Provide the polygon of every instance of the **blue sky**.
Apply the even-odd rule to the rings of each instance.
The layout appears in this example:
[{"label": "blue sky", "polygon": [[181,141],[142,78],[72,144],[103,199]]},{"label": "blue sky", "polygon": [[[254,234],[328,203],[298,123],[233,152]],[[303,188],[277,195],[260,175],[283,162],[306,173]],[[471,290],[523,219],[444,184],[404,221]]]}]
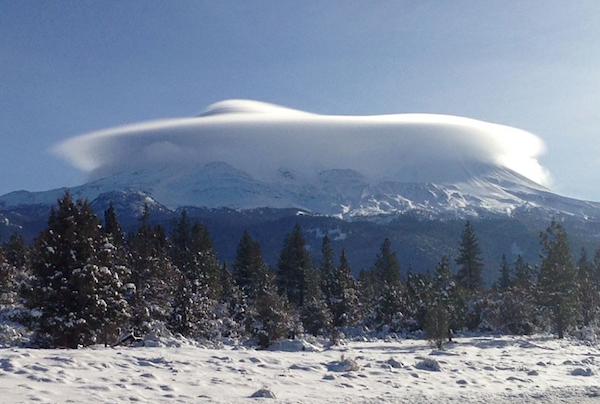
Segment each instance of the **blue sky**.
[{"label": "blue sky", "polygon": [[572,197],[600,200],[600,2],[544,0],[518,1],[310,1],[86,1],[0,0],[0,195],[18,189],[43,190],[82,183],[86,175],[49,153],[51,146],[76,135],[113,126],[154,119],[193,116],[214,102],[231,98],[254,99],[325,114],[374,114],[416,112],[453,114],[517,127],[538,134],[548,149],[539,161],[552,172],[554,190]]}]

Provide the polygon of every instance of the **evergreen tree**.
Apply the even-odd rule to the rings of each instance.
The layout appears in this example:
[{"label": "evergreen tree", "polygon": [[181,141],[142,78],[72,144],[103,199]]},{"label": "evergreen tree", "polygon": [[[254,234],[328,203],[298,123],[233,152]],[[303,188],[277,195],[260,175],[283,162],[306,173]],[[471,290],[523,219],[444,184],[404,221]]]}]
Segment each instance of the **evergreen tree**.
[{"label": "evergreen tree", "polygon": [[119,247],[123,246],[124,240],[124,236],[122,231],[121,226],[117,217],[116,211],[112,203],[110,203],[109,207],[104,213],[104,233],[109,237],[111,241],[115,246]]},{"label": "evergreen tree", "polygon": [[306,288],[303,306],[301,308],[301,320],[305,331],[314,335],[324,335],[332,330],[332,315],[321,289],[321,283],[320,274],[316,269],[310,268],[305,275]]},{"label": "evergreen tree", "polygon": [[281,292],[286,295],[290,303],[296,307],[300,307],[304,305],[306,290],[306,278],[307,274],[312,268],[311,261],[306,246],[300,225],[296,225],[290,233],[285,238],[278,262],[278,281]]},{"label": "evergreen tree", "polygon": [[28,307],[39,313],[34,322],[36,340],[40,345],[52,347],[61,346],[70,348],[95,343],[120,321],[125,310],[125,303],[121,295],[122,285],[113,267],[100,256],[99,251],[104,247],[98,220],[87,201],[73,201],[68,192],[58,202],[58,209],[52,208],[48,222],[48,226],[35,241],[32,261],[33,277],[30,290],[25,294]]},{"label": "evergreen tree", "polygon": [[506,291],[512,286],[511,271],[505,254],[502,255],[500,270],[500,274],[499,278],[497,282],[497,288],[502,291]]},{"label": "evergreen tree", "polygon": [[426,320],[429,314],[430,305],[434,298],[436,289],[433,281],[428,273],[423,274],[413,272],[411,268],[407,273],[406,290],[406,304],[404,324],[408,331],[425,330],[426,324]]},{"label": "evergreen tree", "polygon": [[400,279],[400,264],[395,253],[391,248],[391,243],[389,239],[385,239],[382,244],[371,271],[374,283],[376,294],[376,300],[374,311],[376,323],[379,328],[386,328],[397,329],[403,317],[403,302],[402,285]]},{"label": "evergreen tree", "polygon": [[234,261],[232,274],[235,282],[248,297],[253,301],[256,297],[265,283],[267,274],[269,269],[263,258],[260,245],[257,241],[253,240],[249,233],[245,231],[242,236],[238,245],[236,256]]},{"label": "evergreen tree", "polygon": [[459,284],[471,293],[475,292],[481,289],[483,285],[482,273],[483,263],[481,256],[481,249],[474,231],[468,220],[462,233],[459,249],[459,254],[455,261],[459,268],[457,275],[457,279]]},{"label": "evergreen tree", "polygon": [[102,299],[101,310],[97,313],[100,320],[100,328],[98,334],[98,342],[102,342],[106,346],[115,342],[121,333],[120,328],[128,319],[130,315],[130,309],[125,297],[126,288],[125,283],[126,279],[130,276],[130,271],[125,265],[125,254],[122,248],[114,245],[113,234],[101,234],[101,243],[97,252],[98,263],[96,269],[95,275],[97,283],[98,294]]},{"label": "evergreen tree", "polygon": [[442,349],[446,339],[451,340],[451,332],[450,328],[451,320],[451,316],[448,310],[440,300],[433,300],[427,312],[427,316],[425,320],[424,332],[426,337],[435,348]]},{"label": "evergreen tree", "polygon": [[253,307],[253,318],[250,326],[252,335],[256,338],[259,345],[264,348],[292,333],[296,328],[297,321],[292,313],[285,300],[279,296],[275,282],[275,277],[273,273],[267,272],[264,279],[264,283],[260,288]]},{"label": "evergreen tree", "polygon": [[561,225],[553,219],[546,231],[541,233],[541,244],[543,253],[538,284],[539,300],[542,307],[549,313],[552,323],[558,334],[558,338],[563,338],[566,330],[569,326],[573,325],[579,311],[577,296],[578,289],[577,276],[577,270],[574,264],[567,238],[567,234]]},{"label": "evergreen tree", "polygon": [[192,226],[190,231],[191,239],[191,250],[194,256],[194,273],[192,273],[192,278],[200,279],[207,289],[211,298],[218,300],[222,297],[221,280],[221,266],[218,260],[216,252],[214,249],[213,242],[208,229],[199,222],[196,221]]},{"label": "evergreen tree", "polygon": [[442,315],[445,317],[434,321],[436,323],[426,323],[426,327],[430,326],[434,327],[433,331],[439,332],[440,322],[447,322],[446,336],[450,337],[452,330],[458,330],[465,326],[465,302],[464,297],[456,283],[450,267],[450,262],[447,256],[443,255],[440,260],[434,271],[433,280],[433,291],[428,316]]},{"label": "evergreen tree", "polygon": [[0,255],[3,255],[3,264],[0,264],[1,268],[0,281],[4,286],[0,288],[0,304],[6,304],[8,305],[17,304],[19,300],[19,295],[26,286],[31,274],[30,255],[29,249],[26,245],[23,237],[14,232],[9,239],[0,250]]},{"label": "evergreen tree", "polygon": [[265,348],[285,336],[296,327],[293,323],[295,318],[286,302],[277,292],[275,276],[264,261],[259,243],[252,239],[248,232],[244,232],[238,245],[236,257],[234,262],[232,274],[233,282],[238,285],[246,302],[245,324],[248,331],[257,341],[259,345]]},{"label": "evergreen tree", "polygon": [[533,291],[536,282],[535,280],[536,276],[535,269],[529,264],[525,262],[521,255],[518,255],[515,265],[513,284],[516,288],[523,289],[529,291]]},{"label": "evergreen tree", "polygon": [[532,334],[535,330],[536,303],[535,300],[535,272],[533,267],[525,262],[520,254],[516,260],[513,279],[509,288],[502,291],[500,304],[498,308],[496,327],[518,335],[525,335]]},{"label": "evergreen tree", "polygon": [[358,285],[351,273],[351,269],[344,248],[340,256],[340,262],[339,266],[333,267],[333,271],[330,275],[326,275],[326,297],[327,303],[332,314],[332,323],[334,327],[343,327],[356,325],[360,319],[359,294]]},{"label": "evergreen tree", "polygon": [[8,242],[4,244],[5,257],[8,263],[12,266],[18,268],[25,268],[28,264],[29,258],[29,251],[26,245],[24,238],[20,235],[16,233],[13,233],[10,238]]},{"label": "evergreen tree", "polygon": [[179,283],[183,276],[181,272],[172,262],[168,254],[169,243],[162,225],[152,226],[148,225],[149,217],[149,211],[146,205],[137,232],[130,238],[129,242],[131,275],[129,281],[129,302],[132,308],[131,326],[136,332],[144,334],[151,330],[153,321],[165,322],[171,317],[174,292],[180,291],[182,287]]},{"label": "evergreen tree", "polygon": [[248,320],[248,316],[250,310],[246,296],[242,289],[238,286],[226,263],[221,266],[220,274],[222,297],[216,312],[216,323],[219,330],[218,334],[220,338],[240,338],[246,334],[245,330]]},{"label": "evergreen tree", "polygon": [[594,264],[589,260],[586,249],[582,247],[581,255],[577,265],[579,289],[578,296],[579,301],[582,312],[582,320],[584,326],[588,326],[593,325],[596,321],[600,303],[600,292],[597,287],[597,282],[593,279],[594,273]]},{"label": "evergreen tree", "polygon": [[333,293],[332,288],[334,287],[336,272],[336,268],[334,262],[334,258],[333,251],[329,237],[326,234],[323,238],[321,250],[321,259],[319,267],[321,274],[322,282],[322,289],[327,300],[329,301]]},{"label": "evergreen tree", "polygon": [[3,248],[0,247],[0,307],[11,303],[13,299],[12,298],[14,287],[13,280],[14,282],[14,273],[13,269],[6,260],[5,255]]},{"label": "evergreen tree", "polygon": [[400,264],[396,256],[396,254],[391,247],[391,241],[386,238],[381,246],[375,262],[372,268],[372,271],[375,281],[381,284],[395,285],[396,286],[400,284]]},{"label": "evergreen tree", "polygon": [[358,277],[359,303],[359,315],[363,322],[363,325],[369,328],[376,327],[375,320],[377,316],[375,310],[380,286],[375,281],[371,270],[365,270],[364,268],[360,270]]},{"label": "evergreen tree", "polygon": [[187,215],[187,211],[183,210],[178,218],[173,221],[171,229],[171,242],[170,255],[173,262],[178,269],[190,280],[193,285],[197,284],[198,288],[208,292],[210,298],[217,300],[221,297],[221,266],[218,261],[208,229],[199,222],[190,225]]}]

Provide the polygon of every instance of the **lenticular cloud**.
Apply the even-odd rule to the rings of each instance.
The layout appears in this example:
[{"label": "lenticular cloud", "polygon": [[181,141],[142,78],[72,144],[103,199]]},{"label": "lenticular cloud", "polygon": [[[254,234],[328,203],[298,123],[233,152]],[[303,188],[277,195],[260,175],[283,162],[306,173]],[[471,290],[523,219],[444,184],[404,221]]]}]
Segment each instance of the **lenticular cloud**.
[{"label": "lenticular cloud", "polygon": [[153,121],[108,129],[71,138],[56,146],[54,151],[78,168],[90,172],[91,178],[96,179],[128,170],[160,164],[203,164],[213,162],[225,162],[261,180],[271,180],[279,169],[285,168],[310,176],[327,169],[354,169],[373,181],[448,182],[458,180],[464,173],[464,167],[479,163],[509,168],[540,184],[547,184],[548,174],[536,159],[543,151],[543,142],[536,136],[523,130],[461,117],[429,114],[404,114],[369,116],[335,116],[314,114],[254,101],[230,100],[214,104],[197,117]]}]

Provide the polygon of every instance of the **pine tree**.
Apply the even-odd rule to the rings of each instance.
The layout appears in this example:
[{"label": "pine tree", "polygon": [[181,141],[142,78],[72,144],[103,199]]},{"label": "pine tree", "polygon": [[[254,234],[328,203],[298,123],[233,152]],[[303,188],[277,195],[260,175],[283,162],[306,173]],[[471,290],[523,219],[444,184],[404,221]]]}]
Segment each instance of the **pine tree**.
[{"label": "pine tree", "polygon": [[321,288],[321,275],[316,269],[310,268],[305,274],[306,283],[304,302],[300,314],[302,323],[305,331],[316,336],[323,335],[332,331],[332,315],[328,306]]},{"label": "pine tree", "polygon": [[391,247],[391,241],[386,238],[381,246],[375,262],[372,268],[372,271],[375,281],[382,284],[395,285],[400,285],[400,264],[394,252]]},{"label": "pine tree", "polygon": [[462,233],[459,249],[459,256],[455,259],[456,264],[460,267],[457,274],[458,283],[472,294],[482,288],[483,284],[482,274],[483,264],[481,256],[481,249],[474,231],[468,220]]},{"label": "pine tree", "polygon": [[450,329],[451,319],[451,315],[441,300],[433,300],[427,312],[427,316],[425,320],[424,331],[426,337],[435,348],[442,349],[446,339],[451,340],[451,333]]},{"label": "pine tree", "polygon": [[223,295],[223,289],[222,268],[218,261],[209,232],[201,223],[197,222],[190,224],[187,213],[184,209],[177,219],[173,220],[171,227],[171,243],[169,251],[171,259],[181,274],[177,279],[177,294],[173,301],[173,313],[169,321],[170,327],[183,335],[209,339],[217,337],[214,323],[218,321],[216,317],[224,313],[225,309],[220,306],[218,301]]},{"label": "pine tree", "polygon": [[600,303],[600,292],[597,287],[596,281],[593,279],[594,273],[594,264],[589,260],[586,249],[582,248],[580,258],[577,265],[579,289],[578,296],[580,306],[582,310],[582,320],[584,326],[588,326],[593,325],[596,321]]},{"label": "pine tree", "polygon": [[27,283],[31,276],[30,253],[29,249],[26,245],[23,237],[16,233],[13,233],[7,242],[2,246],[0,255],[3,255],[4,263],[0,269],[3,273],[0,278],[4,279],[0,283],[4,283],[3,291],[0,289],[0,301],[6,304],[10,305],[19,303],[19,294],[27,287]]},{"label": "pine tree", "polygon": [[450,262],[447,256],[443,255],[440,260],[434,271],[432,300],[430,304],[428,316],[444,316],[444,318],[435,320],[435,323],[426,323],[426,327],[430,326],[434,326],[433,331],[440,332],[440,322],[447,322],[447,328],[442,338],[446,337],[451,338],[452,330],[458,330],[465,326],[465,304],[464,297],[456,283],[450,267]]},{"label": "pine tree", "polygon": [[525,262],[522,256],[518,255],[515,265],[514,276],[513,283],[516,288],[523,289],[531,292],[534,288],[536,275],[535,270],[532,266]]},{"label": "pine tree", "polygon": [[306,285],[306,278],[307,274],[312,268],[311,261],[306,246],[300,225],[296,225],[291,232],[285,238],[278,262],[278,281],[281,292],[286,295],[290,303],[295,307],[302,307],[305,301]]},{"label": "pine tree", "polygon": [[248,317],[250,309],[248,303],[247,297],[241,288],[236,283],[232,273],[230,272],[226,263],[221,266],[220,274],[222,295],[221,301],[217,307],[216,318],[220,338],[238,338],[242,337],[246,334],[245,329],[248,321]]},{"label": "pine tree", "polygon": [[391,248],[391,243],[389,239],[385,239],[382,244],[371,271],[373,279],[377,301],[374,308],[375,320],[379,328],[386,328],[397,329],[403,316],[402,310],[404,305],[401,280],[400,279],[400,264],[395,253]]},{"label": "pine tree", "polygon": [[535,272],[533,267],[525,262],[519,254],[515,263],[514,276],[508,289],[503,290],[500,297],[501,301],[498,308],[497,321],[497,328],[519,335],[527,335],[532,334],[535,330],[536,305],[535,296]]},{"label": "pine tree", "polygon": [[27,266],[29,259],[29,251],[26,245],[24,238],[20,235],[16,233],[13,233],[8,242],[4,246],[5,257],[8,263],[12,266],[19,268],[24,268]]},{"label": "pine tree", "polygon": [[333,273],[326,278],[326,299],[330,310],[332,314],[333,327],[339,327],[354,326],[359,322],[361,317],[360,312],[359,291],[359,287],[351,272],[351,268],[346,255],[345,249],[343,249],[340,256],[340,262],[339,266],[333,268]]},{"label": "pine tree", "polygon": [[577,296],[578,289],[577,276],[577,270],[574,264],[567,238],[567,234],[561,225],[552,219],[551,225],[540,236],[543,255],[538,284],[539,301],[542,307],[549,313],[552,323],[558,334],[558,338],[563,338],[566,330],[569,326],[573,325],[579,311]]},{"label": "pine tree", "polygon": [[261,248],[259,243],[252,239],[248,232],[245,231],[242,236],[238,245],[237,251],[233,266],[232,274],[235,282],[249,298],[252,302],[254,300],[265,283],[267,274],[269,269],[262,256]]},{"label": "pine tree", "polygon": [[323,238],[321,249],[321,258],[319,268],[321,274],[322,282],[322,289],[327,300],[329,301],[333,293],[332,289],[335,282],[336,270],[334,262],[334,258],[333,251],[329,237],[326,234]]},{"label": "pine tree", "polygon": [[134,331],[144,334],[150,331],[154,322],[164,322],[171,317],[174,294],[181,286],[179,282],[183,276],[177,267],[172,262],[168,254],[169,244],[163,226],[149,226],[149,211],[147,205],[140,219],[140,225],[137,231],[129,240],[130,260],[129,266],[131,270],[129,282],[129,302],[132,309],[131,325]]},{"label": "pine tree", "polygon": [[406,291],[406,309],[405,318],[403,322],[405,327],[411,331],[424,330],[426,326],[426,320],[428,316],[429,306],[436,291],[433,281],[428,273],[415,273],[410,268],[407,272]]},{"label": "pine tree", "polygon": [[0,307],[11,303],[13,299],[12,298],[14,287],[14,274],[13,267],[7,262],[3,248],[0,247]]},{"label": "pine tree", "polygon": [[511,269],[506,258],[506,254],[503,254],[501,260],[499,275],[498,279],[495,286],[497,290],[503,291],[507,291],[513,284],[511,274]]},{"label": "pine tree", "polygon": [[117,217],[116,211],[112,203],[110,203],[109,207],[104,213],[104,225],[103,229],[105,234],[109,237],[111,241],[115,246],[119,247],[123,246],[124,240],[124,236],[122,231],[121,226]]},{"label": "pine tree", "polygon": [[276,341],[281,339],[288,335],[296,329],[296,321],[286,301],[278,294],[275,282],[275,277],[273,273],[267,272],[262,286],[261,286],[253,307],[253,316],[251,324],[249,325],[252,335],[256,338],[258,343],[261,347],[266,348]]},{"label": "pine tree", "polygon": [[73,202],[71,196],[67,193],[59,200],[57,209],[52,208],[48,222],[48,226],[35,241],[32,261],[33,277],[30,290],[25,294],[28,307],[39,313],[35,320],[36,341],[41,345],[51,347],[62,346],[70,348],[95,343],[101,338],[105,336],[108,329],[116,328],[116,323],[123,319],[117,313],[125,312],[125,304],[121,294],[122,286],[112,266],[102,258],[100,252],[104,246],[100,231],[99,221],[86,201]]},{"label": "pine tree", "polygon": [[199,222],[195,221],[190,230],[191,240],[190,248],[194,257],[192,278],[200,279],[203,284],[206,285],[210,298],[218,300],[222,297],[221,281],[221,266],[218,260],[216,252],[214,249],[213,242],[208,229]]}]

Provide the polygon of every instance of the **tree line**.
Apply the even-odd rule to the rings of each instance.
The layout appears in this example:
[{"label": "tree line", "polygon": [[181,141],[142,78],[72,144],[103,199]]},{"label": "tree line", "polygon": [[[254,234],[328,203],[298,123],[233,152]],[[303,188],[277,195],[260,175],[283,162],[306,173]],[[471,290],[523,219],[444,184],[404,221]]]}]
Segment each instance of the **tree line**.
[{"label": "tree line", "polygon": [[569,331],[596,328],[600,303],[600,248],[591,260],[584,249],[575,264],[564,228],[554,220],[540,236],[541,262],[533,267],[519,256],[513,264],[503,256],[499,264],[497,281],[487,288],[482,281],[482,253],[473,226],[467,221],[461,236],[457,257],[441,256],[438,265],[427,273],[415,273],[409,268],[404,272],[389,239],[383,241],[371,268],[361,270],[358,279],[354,277],[344,249],[335,258],[329,237],[324,235],[319,257],[311,257],[300,226],[296,225],[284,239],[277,264],[273,269],[263,259],[260,246],[247,231],[240,238],[234,263],[219,263],[209,231],[199,222],[192,222],[183,210],[168,229],[151,223],[147,207],[143,212],[136,232],[124,235],[112,204],[104,213],[103,222],[98,218],[86,200],[73,200],[67,192],[51,210],[47,226],[29,246],[15,233],[0,249],[0,314],[33,330],[30,346],[73,348],[95,344],[114,344],[125,331],[139,336],[165,328],[184,337],[207,341],[246,340],[265,348],[278,340],[306,333],[337,340],[346,334],[371,332],[380,335],[411,333],[423,335],[440,348],[457,331],[465,330],[523,334],[545,331],[555,332],[561,339]]}]

